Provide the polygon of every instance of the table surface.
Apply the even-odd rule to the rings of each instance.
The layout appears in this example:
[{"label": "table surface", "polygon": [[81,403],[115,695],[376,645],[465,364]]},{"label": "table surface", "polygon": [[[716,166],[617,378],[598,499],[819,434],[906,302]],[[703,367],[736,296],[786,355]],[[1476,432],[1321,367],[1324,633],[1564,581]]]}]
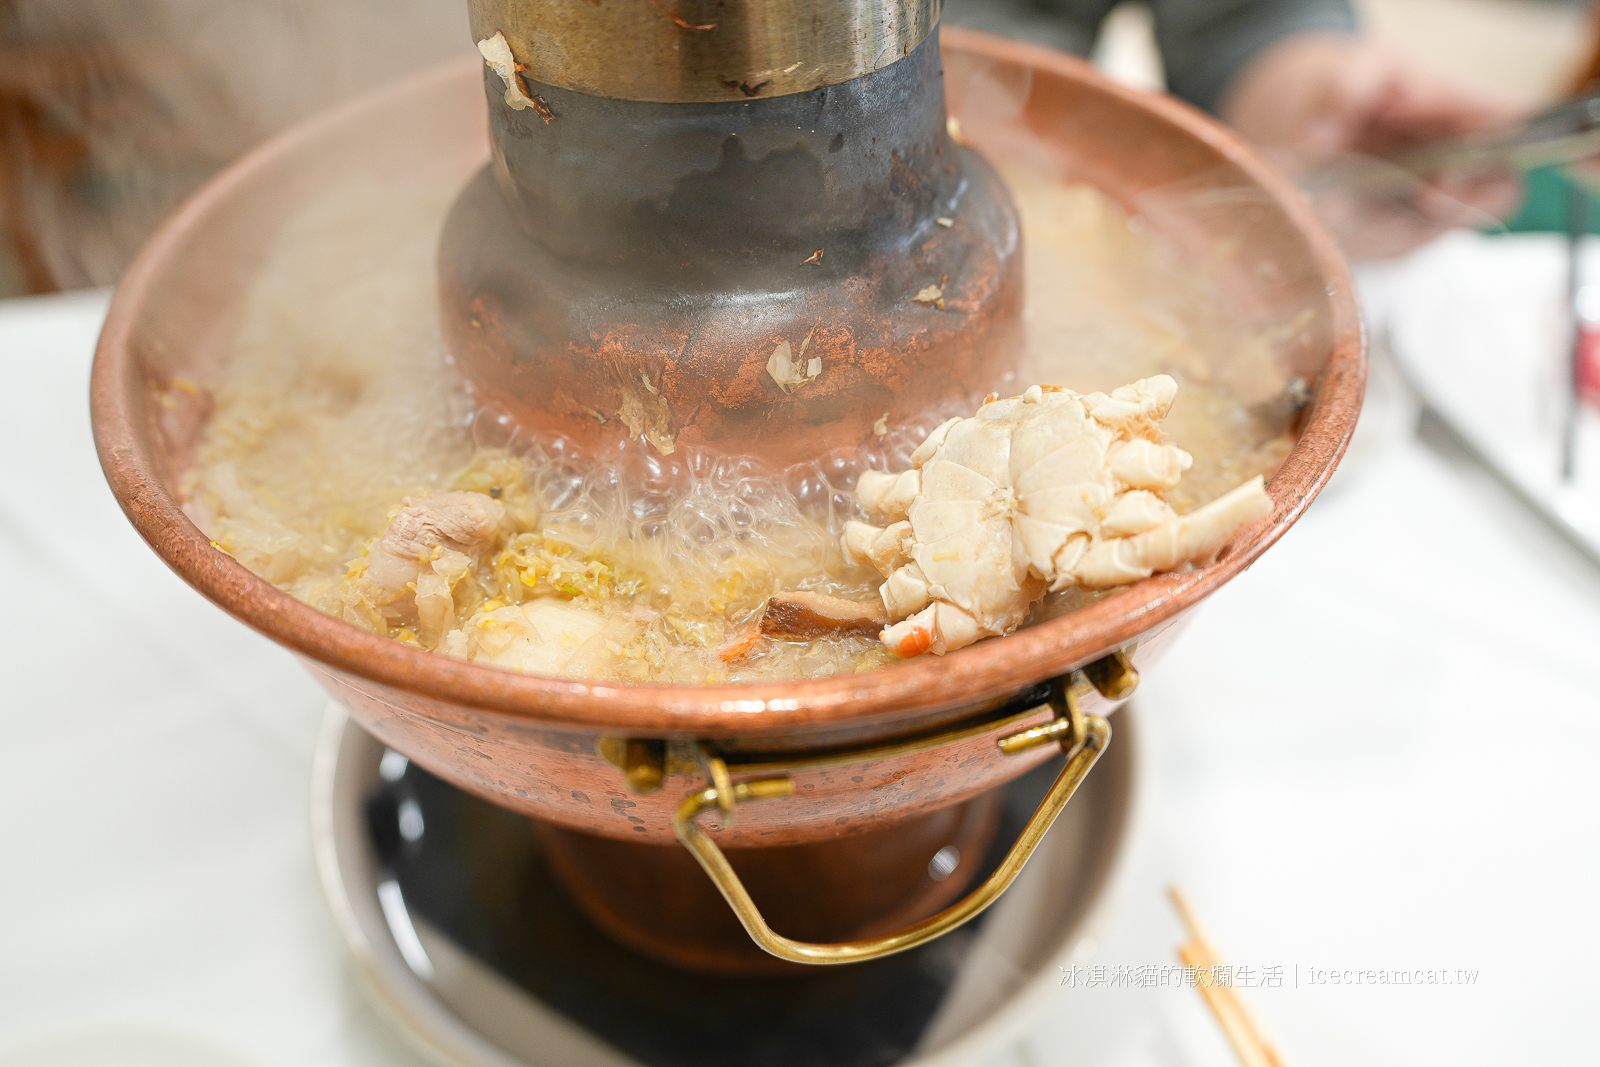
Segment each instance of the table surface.
[{"label": "table surface", "polygon": [[[1283,982],[1247,994],[1291,1065],[1569,1063],[1593,1043],[1586,1012],[1599,992],[1600,802],[1592,783],[1600,738],[1600,573],[1463,454],[1434,420],[1414,427],[1392,393],[1376,400],[1361,447],[1297,527],[1247,573],[1216,594],[1136,696],[1148,745],[1147,809],[1129,888],[1096,957],[1107,968],[1063,986],[1028,1038],[993,1065],[1225,1065],[1235,1061],[1193,989],[1138,987],[1125,979],[1171,962],[1182,933],[1163,893],[1171,882],[1184,887],[1225,958]],[[86,410],[87,369],[107,296],[89,293],[0,303],[0,445],[11,459],[0,481],[0,587],[12,592],[0,629],[12,697],[0,704],[0,1067],[84,1064],[300,1067],[420,1064],[375,1014],[349,972],[312,871],[306,790],[323,695],[288,654],[222,614],[165,569],[123,520],[97,468]],[[1437,971],[1449,984],[1377,984],[1400,971]]]}]

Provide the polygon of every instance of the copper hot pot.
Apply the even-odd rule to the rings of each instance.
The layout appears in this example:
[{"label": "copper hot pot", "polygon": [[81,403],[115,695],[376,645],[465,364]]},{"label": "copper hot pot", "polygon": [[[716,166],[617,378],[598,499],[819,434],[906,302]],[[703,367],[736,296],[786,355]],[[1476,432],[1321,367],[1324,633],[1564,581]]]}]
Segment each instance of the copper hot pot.
[{"label": "copper hot pot", "polygon": [[[1025,151],[1066,176],[1091,182],[1135,211],[1166,189],[1186,190],[1153,224],[1190,256],[1205,259],[1239,315],[1306,322],[1279,354],[1286,372],[1312,384],[1293,450],[1267,487],[1277,507],[1204,568],[1146,579],[1075,613],[941,658],[928,656],[877,672],[775,684],[712,688],[571,681],[509,673],[425,652],[353,627],[284,594],[215,548],[182,512],[177,488],[203,422],[204,405],[170,403],[175,378],[206,385],[228,353],[231,326],[265,248],[305,193],[331,174],[429,170],[464,181],[486,158],[481,64],[453,64],[352,103],[279,137],[231,167],[182,207],[147,247],[119,286],[100,341],[92,381],[92,414],[102,465],[123,509],[145,539],[180,576],[228,612],[294,652],[320,682],[374,736],[459,787],[600,844],[571,854],[574,879],[605,840],[672,845],[650,853],[680,859],[687,843],[767,951],[810,962],[836,962],[907,947],[964,919],[994,898],[1106,744],[1105,695],[1123,696],[1135,676],[1118,665],[1148,669],[1192,609],[1279,539],[1330,477],[1354,429],[1365,380],[1365,351],[1352,284],[1341,257],[1292,188],[1230,133],[1181,103],[1119,87],[1068,55],[952,28],[943,39],[949,105],[976,149],[994,158]],[[732,855],[892,836],[877,832],[951,820],[976,798],[1046,760],[1059,744],[1074,753],[1054,793],[998,875],[941,915],[860,948],[787,942],[764,925],[716,846]]]}]

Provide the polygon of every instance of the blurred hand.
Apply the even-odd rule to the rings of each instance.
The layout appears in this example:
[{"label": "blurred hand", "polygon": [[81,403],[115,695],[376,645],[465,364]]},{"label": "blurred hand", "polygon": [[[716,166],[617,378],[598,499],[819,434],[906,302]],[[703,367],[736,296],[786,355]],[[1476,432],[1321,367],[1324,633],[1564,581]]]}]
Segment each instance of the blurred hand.
[{"label": "blurred hand", "polygon": [[[1350,156],[1392,157],[1434,140],[1495,128],[1520,120],[1522,110],[1489,100],[1426,72],[1402,54],[1374,41],[1341,35],[1309,34],[1287,38],[1266,50],[1242,71],[1224,102],[1221,116],[1294,177]],[[1320,197],[1317,207],[1350,255],[1357,258],[1382,258],[1406,252],[1450,228],[1506,217],[1515,211],[1521,196],[1521,181],[1514,172],[1500,171],[1452,174],[1413,183],[1403,196],[1390,191],[1378,197],[1349,192]]]}]

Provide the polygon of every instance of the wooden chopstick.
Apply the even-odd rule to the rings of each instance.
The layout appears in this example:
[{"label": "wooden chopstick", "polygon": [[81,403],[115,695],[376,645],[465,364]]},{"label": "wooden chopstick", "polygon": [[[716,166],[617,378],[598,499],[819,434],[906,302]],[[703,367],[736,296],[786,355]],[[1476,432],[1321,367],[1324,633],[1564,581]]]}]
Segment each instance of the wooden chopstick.
[{"label": "wooden chopstick", "polygon": [[[1209,983],[1198,983],[1198,987],[1244,1067],[1286,1067],[1286,1063],[1265,1035],[1264,1030],[1243,999],[1231,985],[1223,985],[1214,980]],[[1192,909],[1176,885],[1169,887],[1169,896],[1190,932],[1190,939],[1179,948],[1179,957],[1186,966],[1207,970],[1214,976],[1221,961],[1220,956],[1204,934]]]}]

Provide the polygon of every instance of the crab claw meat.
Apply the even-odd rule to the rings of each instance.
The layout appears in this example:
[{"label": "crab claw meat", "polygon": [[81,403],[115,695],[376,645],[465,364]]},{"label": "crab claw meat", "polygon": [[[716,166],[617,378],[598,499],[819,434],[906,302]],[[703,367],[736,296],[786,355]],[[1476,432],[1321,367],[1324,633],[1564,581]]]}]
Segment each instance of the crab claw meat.
[{"label": "crab claw meat", "polygon": [[917,564],[911,563],[893,570],[880,588],[880,596],[890,619],[903,618],[920,610],[929,603],[932,595],[926,578]]},{"label": "crab claw meat", "polygon": [[866,509],[880,513],[892,521],[906,518],[908,508],[921,491],[921,473],[913,468],[897,475],[890,475],[874,471],[863,472],[858,482],[856,491],[858,499]]},{"label": "crab claw meat", "polygon": [[1078,584],[1089,589],[1110,588],[1213,555],[1237,530],[1270,514],[1273,503],[1265,491],[1262,477],[1258,476],[1186,516],[1180,516],[1134,536],[1099,541],[1073,569]]},{"label": "crab claw meat", "polygon": [[1154,493],[1142,490],[1134,490],[1123,494],[1115,499],[1098,525],[1103,536],[1117,538],[1129,537],[1157,527],[1178,517],[1171,507]]},{"label": "crab claw meat", "polygon": [[914,540],[911,523],[901,520],[883,528],[855,521],[846,522],[843,539],[843,549],[851,563],[870,563],[882,573],[887,574],[910,561]]},{"label": "crab claw meat", "polygon": [[1135,438],[1113,445],[1107,452],[1107,465],[1112,475],[1120,482],[1133,488],[1147,490],[1167,490],[1176,486],[1185,471],[1193,465],[1193,459],[1187,452],[1173,446],[1155,443],[1143,438]]}]

